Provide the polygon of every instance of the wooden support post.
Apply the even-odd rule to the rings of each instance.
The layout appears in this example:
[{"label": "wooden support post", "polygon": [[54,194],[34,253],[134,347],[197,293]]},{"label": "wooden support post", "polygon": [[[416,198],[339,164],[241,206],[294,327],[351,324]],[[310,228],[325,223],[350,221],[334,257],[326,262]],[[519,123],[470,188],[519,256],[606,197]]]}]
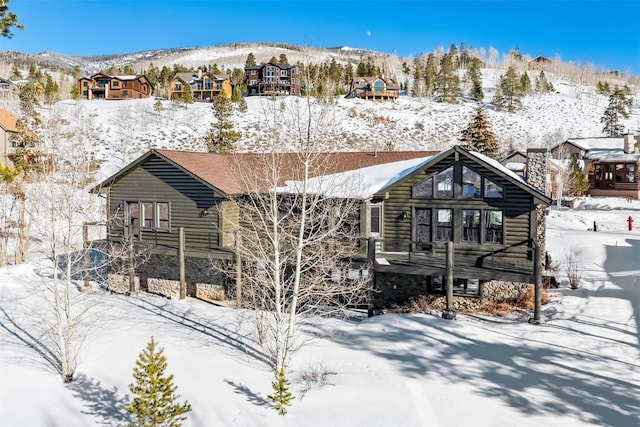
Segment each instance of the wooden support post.
[{"label": "wooden support post", "polygon": [[84,222],[82,227],[83,245],[83,276],[84,284],[83,291],[85,292],[90,290],[89,275],[90,262],[89,257],[89,252],[88,229],[88,224]]},{"label": "wooden support post", "polygon": [[533,318],[529,319],[529,323],[538,324],[543,324],[544,322],[541,316],[542,283],[542,278],[541,251],[539,245],[535,244],[533,249],[534,275],[534,313]]},{"label": "wooden support post", "polygon": [[129,291],[132,295],[136,291],[135,286],[135,273],[134,254],[133,237],[130,233],[128,244],[128,263],[129,287]]},{"label": "wooden support post", "polygon": [[186,291],[185,268],[185,238],[184,227],[179,227],[178,231],[179,243],[178,251],[179,265],[179,275],[180,299],[186,299]]},{"label": "wooden support post", "polygon": [[235,272],[236,274],[235,282],[236,280],[236,307],[241,309],[242,305],[242,263],[240,250],[241,248],[241,235],[238,229],[236,232],[236,268]]},{"label": "wooden support post", "polygon": [[374,299],[375,289],[375,278],[376,274],[375,269],[375,264],[376,240],[372,237],[367,238],[367,257],[368,263],[371,267],[371,272],[372,276],[371,285],[368,297],[367,311],[368,317],[372,317],[375,313]]},{"label": "wooden support post", "polygon": [[453,242],[447,241],[445,245],[446,251],[446,264],[445,268],[446,274],[446,307],[442,314],[443,319],[452,320],[456,319],[456,314],[452,307],[453,303],[453,273],[454,261]]}]

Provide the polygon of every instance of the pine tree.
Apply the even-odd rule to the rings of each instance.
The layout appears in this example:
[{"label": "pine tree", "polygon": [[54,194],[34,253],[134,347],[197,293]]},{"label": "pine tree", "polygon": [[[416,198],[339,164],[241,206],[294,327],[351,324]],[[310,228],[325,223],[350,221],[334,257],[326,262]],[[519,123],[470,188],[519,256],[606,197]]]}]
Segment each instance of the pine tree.
[{"label": "pine tree", "polygon": [[541,71],[539,75],[536,79],[535,88],[535,92],[538,93],[543,94],[548,93],[554,90],[554,88],[552,84],[548,81],[544,73],[544,71]]},{"label": "pine tree", "polygon": [[525,70],[520,79],[521,89],[524,95],[527,95],[533,93],[533,89],[532,86],[531,81],[526,71]]},{"label": "pine tree", "polygon": [[288,59],[285,53],[281,53],[279,57],[279,63],[282,64],[289,64]]},{"label": "pine tree", "polygon": [[2,0],[0,3],[0,36],[10,38],[13,36],[12,27],[19,29],[23,29],[24,25],[17,22],[18,18],[18,15],[10,11],[8,6],[9,0]]},{"label": "pine tree", "polygon": [[623,88],[616,86],[609,96],[609,103],[600,120],[603,125],[603,130],[608,136],[612,137],[621,135],[624,131],[624,125],[619,121],[623,118],[627,120],[630,116],[630,112],[632,105],[632,101],[630,89],[625,86]]},{"label": "pine tree", "polygon": [[478,102],[483,100],[484,94],[482,88],[482,75],[480,67],[481,63],[478,58],[475,57],[471,59],[468,69],[465,74],[465,79],[471,86],[468,95],[471,99]]},{"label": "pine tree", "polygon": [[182,98],[182,100],[186,105],[193,104],[194,101],[193,96],[193,92],[190,84],[185,84],[184,86],[184,90]]},{"label": "pine tree", "polygon": [[252,53],[254,52],[249,52],[249,53],[245,62],[245,67],[249,67],[256,66],[256,59],[254,54]]},{"label": "pine tree", "polygon": [[500,78],[499,84],[497,88],[496,93],[493,99],[493,103],[498,110],[506,109],[509,112],[513,112],[522,107],[522,100],[523,94],[521,85],[516,68],[513,65],[508,67],[507,71]]},{"label": "pine tree", "polygon": [[500,151],[500,144],[498,138],[492,130],[491,124],[485,114],[482,106],[478,106],[472,119],[466,128],[462,131],[460,140],[464,148],[468,150],[480,152],[482,154],[492,157],[497,157]]},{"label": "pine tree", "polygon": [[424,68],[424,88],[426,96],[431,96],[434,90],[436,82],[436,78],[438,69],[435,55],[431,52],[427,57],[426,64]]},{"label": "pine tree", "polygon": [[237,151],[237,142],[241,137],[241,132],[233,130],[234,125],[230,119],[233,114],[233,107],[231,101],[222,93],[213,99],[212,106],[214,121],[212,122],[210,131],[205,136],[205,142],[209,152],[224,153],[232,153]]},{"label": "pine tree", "polygon": [[267,397],[272,401],[277,412],[283,416],[287,413],[286,407],[291,405],[291,401],[295,398],[289,389],[289,382],[286,377],[284,368],[280,368],[276,374],[276,381],[271,384],[274,390],[274,394]]},{"label": "pine tree", "polygon": [[454,57],[449,54],[447,54],[442,57],[440,64],[440,70],[436,77],[435,88],[435,100],[439,102],[456,103],[461,93],[457,67],[454,61]]},{"label": "pine tree", "polygon": [[598,81],[597,86],[597,93],[601,95],[605,95],[607,96],[610,94],[611,90],[609,83],[607,82]]},{"label": "pine tree", "polygon": [[413,79],[412,96],[416,97],[420,97],[424,96],[425,90],[424,92],[423,82],[424,72],[423,70],[424,66],[423,61],[423,57],[424,56],[420,55],[414,58],[413,72]]},{"label": "pine tree", "polygon": [[572,156],[570,167],[570,172],[568,185],[569,187],[569,193],[574,196],[580,196],[587,192],[589,188],[589,184],[581,167],[576,156]]},{"label": "pine tree", "polygon": [[21,72],[14,64],[10,75],[10,78],[15,80],[22,79],[23,77]]},{"label": "pine tree", "polygon": [[133,374],[135,382],[129,385],[129,389],[135,396],[133,400],[126,408],[133,418],[131,426],[156,427],[180,427],[182,421],[186,419],[185,414],[193,409],[187,401],[181,404],[176,403],[180,396],[176,394],[177,387],[173,383],[173,375],[165,376],[165,371],[167,367],[167,360],[164,354],[164,348],[157,348],[155,340],[152,336],[146,348],[140,353],[134,367]]}]

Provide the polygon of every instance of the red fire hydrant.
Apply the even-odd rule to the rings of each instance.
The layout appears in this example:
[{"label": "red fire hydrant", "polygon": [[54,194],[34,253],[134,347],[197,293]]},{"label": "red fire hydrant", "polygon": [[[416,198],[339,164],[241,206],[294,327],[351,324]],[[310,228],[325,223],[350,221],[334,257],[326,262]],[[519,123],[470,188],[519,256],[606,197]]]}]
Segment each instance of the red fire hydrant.
[{"label": "red fire hydrant", "polygon": [[630,215],[627,219],[628,225],[628,230],[631,231],[632,231],[633,227],[633,223],[634,221],[632,217]]}]

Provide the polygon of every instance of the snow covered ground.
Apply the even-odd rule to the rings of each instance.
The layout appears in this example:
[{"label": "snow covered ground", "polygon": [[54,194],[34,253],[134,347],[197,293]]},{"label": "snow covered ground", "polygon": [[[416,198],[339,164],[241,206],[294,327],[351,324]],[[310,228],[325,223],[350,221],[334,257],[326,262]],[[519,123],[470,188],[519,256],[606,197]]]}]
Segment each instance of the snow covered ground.
[{"label": "snow covered ground", "polygon": [[[285,417],[280,417],[269,405],[272,376],[265,363],[265,355],[253,339],[254,333],[247,312],[194,301],[173,301],[154,296],[82,295],[84,302],[98,302],[95,326],[89,337],[76,381],[66,385],[43,363],[34,313],[41,309],[38,298],[26,290],[43,281],[37,262],[0,269],[0,425],[11,427],[32,426],[120,426],[126,421],[122,408],[130,397],[127,385],[133,381],[132,370],[137,356],[152,335],[163,346],[180,395],[193,405],[185,425],[194,426],[444,426],[593,426],[634,427],[640,424],[640,230],[627,231],[625,219],[631,214],[640,225],[640,200],[587,198],[574,209],[551,209],[548,218],[548,249],[558,267],[559,287],[543,310],[544,324],[536,326],[517,319],[459,316],[454,322],[426,314],[387,314],[363,320],[310,319],[303,331],[312,341],[296,355],[290,374],[296,398]],[[580,289],[569,289],[562,262],[571,250],[582,274]],[[326,381],[308,385],[302,378],[312,372],[326,372]],[[590,231],[594,220],[598,223],[598,232]]]}]

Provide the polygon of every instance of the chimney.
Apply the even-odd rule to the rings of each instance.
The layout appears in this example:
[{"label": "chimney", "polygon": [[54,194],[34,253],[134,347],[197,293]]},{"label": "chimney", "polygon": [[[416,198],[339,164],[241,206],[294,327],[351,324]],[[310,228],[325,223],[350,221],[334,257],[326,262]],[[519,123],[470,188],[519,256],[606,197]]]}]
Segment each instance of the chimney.
[{"label": "chimney", "polygon": [[526,167],[526,180],[528,184],[537,189],[544,194],[546,193],[546,181],[547,159],[547,152],[546,148],[527,148]]},{"label": "chimney", "polygon": [[201,79],[202,77],[202,69],[200,68],[198,68],[197,73],[198,79]]},{"label": "chimney", "polygon": [[628,132],[628,133],[624,135],[624,153],[626,154],[630,154],[634,152],[635,150],[635,140],[634,135],[630,132]]}]

